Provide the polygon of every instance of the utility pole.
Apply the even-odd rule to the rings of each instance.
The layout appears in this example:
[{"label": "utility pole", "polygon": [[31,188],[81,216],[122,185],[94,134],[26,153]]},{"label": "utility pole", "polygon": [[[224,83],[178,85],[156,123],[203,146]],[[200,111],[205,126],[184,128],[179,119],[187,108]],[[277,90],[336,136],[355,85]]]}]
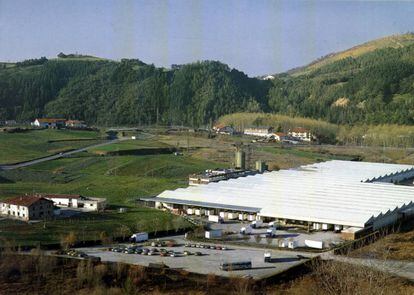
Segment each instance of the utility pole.
[{"label": "utility pole", "polygon": [[187,153],[189,153],[189,129],[187,132]]}]

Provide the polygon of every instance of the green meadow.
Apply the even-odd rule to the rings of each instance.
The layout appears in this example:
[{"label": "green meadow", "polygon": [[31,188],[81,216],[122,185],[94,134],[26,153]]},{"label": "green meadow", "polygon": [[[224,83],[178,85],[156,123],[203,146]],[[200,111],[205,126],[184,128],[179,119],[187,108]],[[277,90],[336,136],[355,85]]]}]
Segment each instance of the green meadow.
[{"label": "green meadow", "polygon": [[[152,209],[136,206],[136,198],[156,195],[167,189],[173,189],[187,186],[187,178],[189,174],[211,168],[220,167],[220,163],[196,158],[189,155],[177,156],[171,154],[136,156],[101,156],[89,151],[76,154],[69,157],[54,160],[19,169],[7,171],[0,171],[0,199],[27,193],[71,193],[94,197],[106,197],[109,205],[107,212],[101,213],[87,213],[67,219],[61,219],[33,224],[7,220],[0,221],[0,240],[12,240],[19,244],[56,243],[66,234],[71,231],[75,232],[79,240],[97,240],[102,233],[116,237],[122,236],[122,231],[130,233],[139,230],[155,231],[190,226],[187,222],[168,213]],[[121,142],[113,144],[113,148],[122,149],[153,147],[166,147],[167,145],[152,139]],[[46,133],[55,138],[67,138],[68,134],[56,136],[59,131],[60,130],[37,133],[41,136],[32,142],[44,142]],[[4,134],[14,141],[18,149],[22,149],[19,144],[28,145],[25,139],[20,138],[21,143],[14,134]],[[125,207],[129,210],[125,213],[118,213],[119,207]],[[30,155],[25,155],[26,159],[30,159]]]},{"label": "green meadow", "polygon": [[14,163],[33,159],[90,145],[97,143],[102,142],[102,138],[100,133],[93,131],[56,130],[43,129],[41,130],[34,130],[18,133],[12,133],[0,132],[0,164]]}]

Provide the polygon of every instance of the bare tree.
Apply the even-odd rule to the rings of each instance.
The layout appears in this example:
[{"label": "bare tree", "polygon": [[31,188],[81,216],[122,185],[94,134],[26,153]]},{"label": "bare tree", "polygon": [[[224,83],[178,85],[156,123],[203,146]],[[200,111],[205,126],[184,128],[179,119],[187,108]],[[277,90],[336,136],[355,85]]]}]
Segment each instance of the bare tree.
[{"label": "bare tree", "polygon": [[67,235],[62,237],[60,243],[63,249],[67,249],[73,246],[74,246],[77,241],[77,237],[75,233],[76,232],[70,231]]}]

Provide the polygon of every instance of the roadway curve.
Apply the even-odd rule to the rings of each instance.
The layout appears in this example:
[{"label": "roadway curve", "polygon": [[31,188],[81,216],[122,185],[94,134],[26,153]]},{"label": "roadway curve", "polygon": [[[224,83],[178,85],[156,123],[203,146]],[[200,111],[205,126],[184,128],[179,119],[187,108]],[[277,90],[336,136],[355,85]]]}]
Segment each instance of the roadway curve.
[{"label": "roadway curve", "polygon": [[12,170],[37,164],[40,163],[57,159],[61,158],[85,151],[89,149],[107,145],[115,143],[121,141],[129,139],[130,138],[122,138],[120,139],[116,139],[97,144],[92,145],[62,153],[52,155],[27,161],[11,164],[1,164],[0,166],[0,170]]}]

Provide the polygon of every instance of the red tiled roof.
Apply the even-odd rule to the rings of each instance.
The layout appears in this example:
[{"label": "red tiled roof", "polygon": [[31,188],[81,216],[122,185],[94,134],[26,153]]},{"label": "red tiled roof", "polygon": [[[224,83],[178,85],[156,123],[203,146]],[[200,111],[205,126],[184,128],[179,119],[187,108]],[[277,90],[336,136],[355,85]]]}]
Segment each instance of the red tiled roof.
[{"label": "red tiled roof", "polygon": [[274,134],[280,137],[286,136],[286,133],[281,132],[278,132],[274,133]]},{"label": "red tiled roof", "polygon": [[20,196],[12,198],[2,201],[4,203],[13,205],[24,206],[28,207],[37,202],[41,200],[50,201],[40,196],[31,195],[29,196]]},{"label": "red tiled roof", "polygon": [[40,119],[38,118],[37,120],[42,123],[51,123],[64,122],[67,120],[63,119],[47,118],[40,118]]},{"label": "red tiled roof", "polygon": [[75,120],[68,120],[67,119],[66,124],[83,124],[84,122],[85,121]]},{"label": "red tiled roof", "polygon": [[292,128],[291,132],[300,133],[304,133],[309,132],[309,130],[305,128],[302,127],[298,127],[293,129]]},{"label": "red tiled roof", "polygon": [[64,198],[73,199],[77,199],[81,198],[81,195],[75,194],[77,195],[67,194],[39,194],[37,195],[46,198]]},{"label": "red tiled roof", "polygon": [[222,124],[218,124],[214,126],[213,125],[213,129],[220,129],[226,127],[226,125]]}]

